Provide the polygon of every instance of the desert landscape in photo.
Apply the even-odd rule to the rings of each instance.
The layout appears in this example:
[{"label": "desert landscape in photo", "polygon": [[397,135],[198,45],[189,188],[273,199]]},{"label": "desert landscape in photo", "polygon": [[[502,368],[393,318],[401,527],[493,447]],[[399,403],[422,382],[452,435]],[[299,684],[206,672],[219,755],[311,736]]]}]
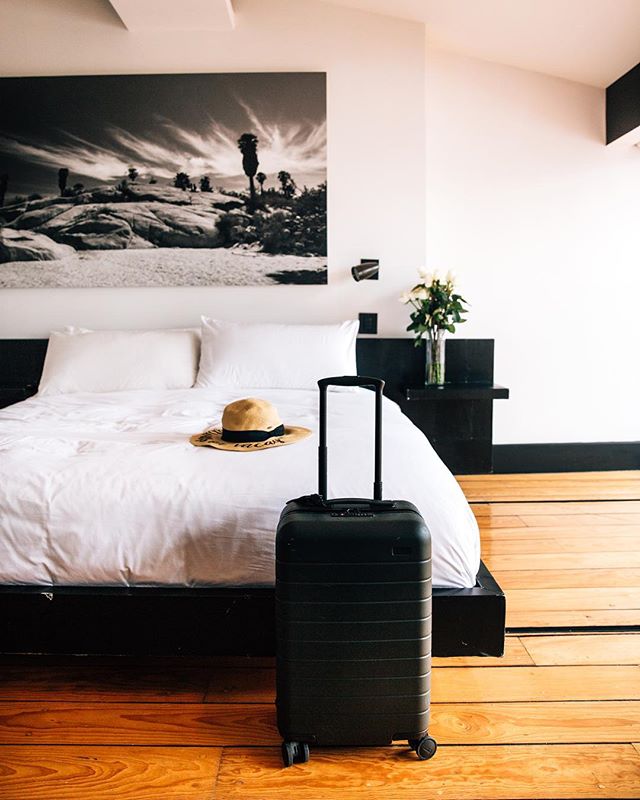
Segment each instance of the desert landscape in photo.
[{"label": "desert landscape in photo", "polygon": [[0,287],[73,287],[246,285],[327,283],[326,197],[326,116],[325,75],[321,73],[259,73],[245,74],[154,75],[0,79],[0,105],[8,111],[0,123]]}]

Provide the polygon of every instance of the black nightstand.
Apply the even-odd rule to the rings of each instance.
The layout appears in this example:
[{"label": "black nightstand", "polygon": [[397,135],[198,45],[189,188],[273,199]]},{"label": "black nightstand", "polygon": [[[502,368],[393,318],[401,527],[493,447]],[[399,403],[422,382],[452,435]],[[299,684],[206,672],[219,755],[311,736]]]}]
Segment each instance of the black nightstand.
[{"label": "black nightstand", "polygon": [[[445,384],[438,386],[427,386],[406,382],[400,403],[403,411],[424,433],[447,466],[456,474],[489,473],[493,468],[493,444],[492,440],[493,400],[509,398],[509,390],[493,383],[494,359],[494,340],[476,340],[448,339],[446,343]],[[425,374],[422,368],[420,378]]]},{"label": "black nightstand", "polygon": [[493,468],[493,449],[492,434],[493,400],[509,398],[509,390],[503,386],[491,385],[449,383],[435,387],[407,388],[403,410],[424,433],[447,466],[456,474],[489,473]]}]

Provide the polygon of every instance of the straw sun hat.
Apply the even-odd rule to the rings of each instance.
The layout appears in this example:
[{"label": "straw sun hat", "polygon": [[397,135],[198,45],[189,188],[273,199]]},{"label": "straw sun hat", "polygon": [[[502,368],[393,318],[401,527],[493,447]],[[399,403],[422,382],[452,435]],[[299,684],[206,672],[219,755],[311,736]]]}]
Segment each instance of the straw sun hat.
[{"label": "straw sun hat", "polygon": [[190,438],[190,442],[196,446],[206,446],[224,450],[240,452],[250,452],[292,444],[309,436],[312,432],[308,428],[283,425],[275,407],[267,401],[255,398],[246,398],[232,402],[225,407],[222,416],[221,425],[207,430]]}]

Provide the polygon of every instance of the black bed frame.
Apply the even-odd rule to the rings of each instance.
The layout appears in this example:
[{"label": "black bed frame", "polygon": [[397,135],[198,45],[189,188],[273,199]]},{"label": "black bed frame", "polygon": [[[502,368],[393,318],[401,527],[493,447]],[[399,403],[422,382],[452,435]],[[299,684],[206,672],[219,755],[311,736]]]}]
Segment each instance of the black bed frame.
[{"label": "black bed frame", "polygon": [[[145,655],[163,656],[174,655],[273,655],[275,643],[274,616],[274,592],[272,588],[99,587],[0,585],[0,653],[19,653]],[[437,656],[479,655],[500,656],[504,652],[505,596],[483,563],[473,589],[433,589],[433,654]],[[385,392],[392,400],[401,401],[404,388],[421,381],[424,355],[407,339],[359,338],[357,348],[359,373],[380,376],[386,380]],[[16,402],[36,392],[48,340],[0,339],[0,384],[4,394]]]}]

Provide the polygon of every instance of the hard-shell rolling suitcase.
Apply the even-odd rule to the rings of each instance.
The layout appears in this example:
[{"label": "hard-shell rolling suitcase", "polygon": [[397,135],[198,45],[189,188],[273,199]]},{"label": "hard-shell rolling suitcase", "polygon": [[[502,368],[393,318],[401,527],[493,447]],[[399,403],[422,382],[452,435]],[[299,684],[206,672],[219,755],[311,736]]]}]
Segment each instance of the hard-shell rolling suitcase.
[{"label": "hard-shell rolling suitcase", "polygon": [[[426,524],[415,506],[406,501],[382,501],[381,465],[383,380],[368,377],[348,376],[320,380],[319,493],[288,502],[281,515],[276,536],[277,722],[284,740],[282,750],[285,766],[309,760],[309,745],[385,745],[404,738],[422,760],[435,754],[436,741],[428,736],[431,654],[431,539]],[[375,388],[375,471],[373,499],[327,499],[327,387],[331,385],[365,386]]]}]

